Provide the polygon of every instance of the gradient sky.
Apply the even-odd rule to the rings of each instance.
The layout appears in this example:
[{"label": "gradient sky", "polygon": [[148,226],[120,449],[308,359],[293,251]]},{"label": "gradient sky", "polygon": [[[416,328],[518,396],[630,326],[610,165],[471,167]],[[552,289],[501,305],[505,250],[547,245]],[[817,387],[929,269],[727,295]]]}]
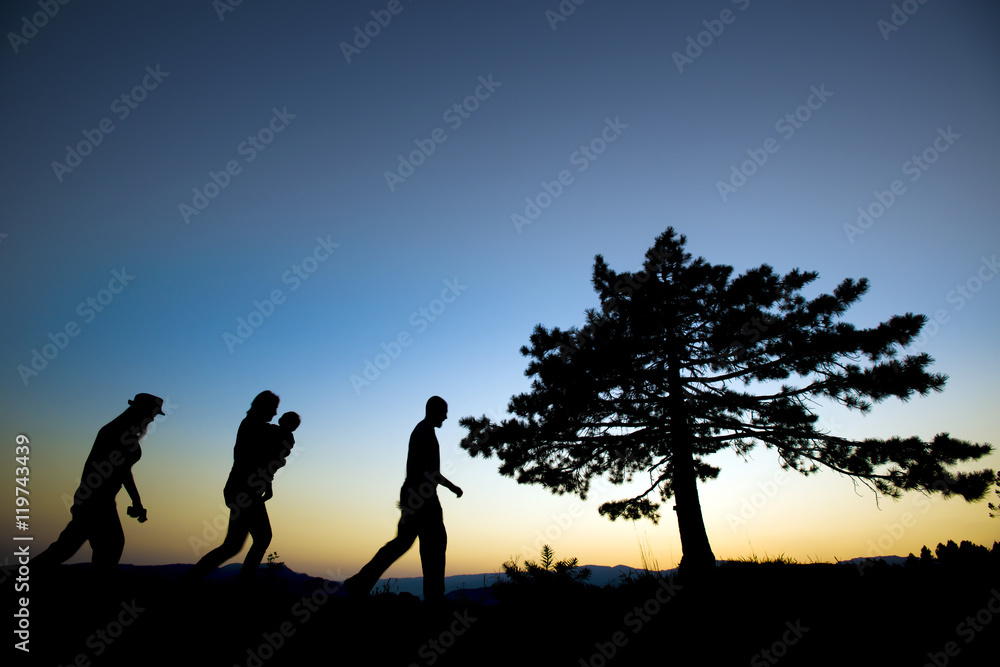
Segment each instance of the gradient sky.
[{"label": "gradient sky", "polygon": [[[59,534],[94,435],[139,391],[167,397],[170,410],[147,435],[134,474],[150,518],[142,526],[123,516],[126,563],[191,562],[222,540],[222,487],[229,472],[236,429],[254,395],[269,388],[303,417],[294,456],[275,481],[272,549],[293,569],[336,578],[350,576],[394,533],[408,436],[432,393],[450,402],[450,418],[438,432],[445,474],[466,490],[463,499],[441,491],[449,537],[448,574],[496,571],[510,555],[534,558],[543,542],[583,563],[640,565],[643,548],[665,569],[681,558],[676,522],[668,504],[661,524],[608,522],[595,508],[629,491],[598,483],[586,502],[499,477],[496,461],[470,458],[458,449],[462,415],[503,416],[508,399],[529,386],[519,351],[535,325],[573,327],[597,301],[589,283],[594,256],[601,252],[614,270],[636,270],[655,237],[670,225],[687,236],[689,252],[742,271],[759,264],[819,271],[812,293],[830,290],[845,277],[869,277],[872,290],[847,318],[864,327],[908,311],[937,319],[917,344],[950,379],[943,394],[877,406],[867,418],[818,404],[828,428],[847,437],[937,434],[1000,445],[996,382],[1000,304],[998,203],[1000,10],[986,2],[933,0],[894,17],[894,3],[865,1],[584,2],[558,21],[558,2],[242,2],[200,2],[69,3],[47,18],[36,2],[4,2],[1,267],[4,307],[0,371],[1,438],[12,455],[16,433],[31,437],[31,532],[39,551]],[[893,503],[833,473],[782,477],[774,454],[761,449],[750,462],[719,454],[720,478],[700,486],[706,524],[717,558],[783,553],[806,561],[906,553],[952,539],[991,543],[999,526],[984,505],[911,494]],[[419,575],[415,548],[386,574]],[[13,456],[3,463],[4,488],[13,487]],[[348,47],[366,27],[376,36]]]}]

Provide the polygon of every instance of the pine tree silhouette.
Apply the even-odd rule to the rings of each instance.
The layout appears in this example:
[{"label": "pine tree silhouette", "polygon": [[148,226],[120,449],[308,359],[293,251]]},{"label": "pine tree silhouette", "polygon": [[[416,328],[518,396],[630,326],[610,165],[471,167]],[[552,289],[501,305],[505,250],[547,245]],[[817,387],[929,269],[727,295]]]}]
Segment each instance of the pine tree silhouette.
[{"label": "pine tree silhouette", "polygon": [[734,277],[732,266],[713,265],[684,251],[686,239],[669,228],[646,253],[642,271],[617,273],[598,254],[591,279],[602,306],[586,311],[585,326],[566,330],[538,325],[520,352],[530,360],[525,374],[533,378],[531,391],[512,397],[508,409],[513,416],[496,424],[485,416],[460,419],[468,433],[460,445],[473,456],[498,457],[500,473],[521,483],[540,484],[559,494],[571,492],[586,498],[592,478],[605,477],[615,485],[648,476],[649,486],[635,496],[602,504],[599,512],[611,519],[661,518],[656,496],[674,500],[683,553],[680,570],[696,572],[714,568],[715,562],[702,515],[697,482],[715,478],[720,471],[705,458],[727,448],[744,457],[759,444],[778,453],[781,466],[807,475],[826,467],[867,485],[875,493],[897,497],[911,488],[979,500],[993,481],[993,471],[951,473],[949,466],[987,456],[992,447],[954,439],[945,432],[926,442],[916,437],[854,440],[825,431],[813,409],[820,399],[864,413],[886,398],[905,399],[943,390],[946,376],[927,372],[932,360],[927,354],[901,356],[898,351],[914,341],[927,320],[923,315],[900,314],[866,330],[841,320],[846,310],[867,293],[868,280],[845,279],[830,293],[808,299],[801,293],[819,274],[795,269],[782,276],[765,264]]}]

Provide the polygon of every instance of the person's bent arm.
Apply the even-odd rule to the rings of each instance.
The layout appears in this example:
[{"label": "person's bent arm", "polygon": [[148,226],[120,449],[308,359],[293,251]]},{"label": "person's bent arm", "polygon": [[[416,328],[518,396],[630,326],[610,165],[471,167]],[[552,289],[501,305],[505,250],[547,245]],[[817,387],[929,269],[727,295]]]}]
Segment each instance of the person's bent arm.
[{"label": "person's bent arm", "polygon": [[125,473],[123,481],[123,485],[132,500],[132,505],[137,509],[142,509],[142,504],[141,499],[131,471],[129,468]]},{"label": "person's bent arm", "polygon": [[438,479],[439,484],[443,485],[450,490],[459,498],[463,495],[462,489],[453,483],[445,477],[439,472],[436,475]]},{"label": "person's bent arm", "polygon": [[123,482],[123,486],[132,500],[132,506],[130,509],[134,510],[135,514],[129,513],[130,516],[133,516],[141,523],[146,521],[146,511],[142,504],[141,499],[130,468],[125,471]]}]

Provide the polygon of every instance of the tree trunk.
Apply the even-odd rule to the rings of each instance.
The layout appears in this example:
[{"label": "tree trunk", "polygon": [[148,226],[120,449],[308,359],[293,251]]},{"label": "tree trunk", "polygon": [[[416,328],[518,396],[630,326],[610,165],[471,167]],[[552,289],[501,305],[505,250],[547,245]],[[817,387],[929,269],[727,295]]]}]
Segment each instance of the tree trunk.
[{"label": "tree trunk", "polygon": [[673,470],[672,478],[678,524],[682,547],[682,557],[678,571],[683,575],[697,576],[715,569],[715,558],[710,545],[701,510],[692,450],[691,436],[683,383],[681,378],[679,361],[680,357],[678,342],[674,339],[668,354],[668,402]]},{"label": "tree trunk", "polygon": [[682,575],[697,575],[712,570],[715,566],[715,558],[710,545],[702,514],[693,463],[693,459],[689,446],[686,443],[675,445],[673,453],[674,467],[673,485],[676,502],[675,509],[682,546],[682,558],[678,569]]}]

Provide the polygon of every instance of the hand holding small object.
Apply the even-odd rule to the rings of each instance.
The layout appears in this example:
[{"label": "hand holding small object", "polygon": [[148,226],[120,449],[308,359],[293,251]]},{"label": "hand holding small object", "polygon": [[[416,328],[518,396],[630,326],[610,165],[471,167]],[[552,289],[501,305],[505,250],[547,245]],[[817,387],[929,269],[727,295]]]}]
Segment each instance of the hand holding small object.
[{"label": "hand holding small object", "polygon": [[141,506],[137,508],[133,506],[129,506],[126,511],[127,515],[137,519],[139,523],[143,523],[147,521],[147,510]]}]

